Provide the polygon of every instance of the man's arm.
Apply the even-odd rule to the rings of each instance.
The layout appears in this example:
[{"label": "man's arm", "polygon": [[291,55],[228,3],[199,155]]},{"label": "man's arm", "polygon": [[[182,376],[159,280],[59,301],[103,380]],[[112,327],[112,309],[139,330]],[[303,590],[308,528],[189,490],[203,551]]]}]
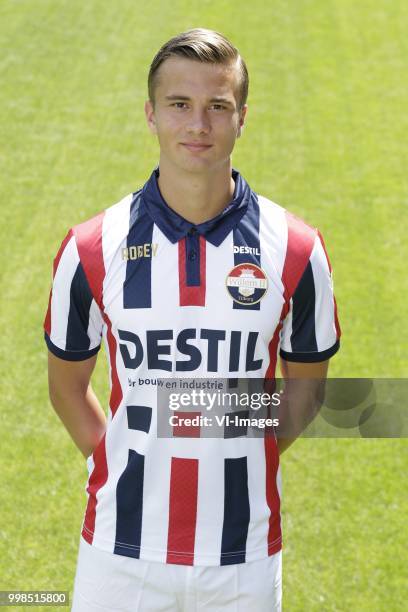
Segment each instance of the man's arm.
[{"label": "man's arm", "polygon": [[68,361],[57,357],[48,351],[48,366],[49,394],[52,405],[76,445],[86,458],[92,454],[105,432],[106,428],[106,416],[99,402],[90,385],[90,379],[96,363],[97,355],[83,361]]},{"label": "man's arm", "polygon": [[281,398],[281,403],[279,409],[279,426],[276,430],[278,451],[280,455],[295,441],[317,414],[324,397],[324,386],[328,370],[329,360],[312,363],[295,362],[287,361],[281,358],[281,372],[285,382],[285,388]]}]

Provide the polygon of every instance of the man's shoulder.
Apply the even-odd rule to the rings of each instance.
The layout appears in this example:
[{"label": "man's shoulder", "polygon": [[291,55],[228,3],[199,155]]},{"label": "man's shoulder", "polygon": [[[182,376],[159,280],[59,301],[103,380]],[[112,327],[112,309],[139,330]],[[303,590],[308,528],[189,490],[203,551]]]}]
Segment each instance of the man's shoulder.
[{"label": "man's shoulder", "polygon": [[117,247],[123,240],[129,231],[129,223],[131,207],[139,191],[128,194],[112,205],[84,221],[72,226],[64,240],[63,245],[72,238],[74,242],[73,250],[77,252],[79,259],[85,267],[89,266],[94,267],[99,261],[99,267],[105,256]]},{"label": "man's shoulder", "polygon": [[285,231],[287,230],[296,234],[309,236],[317,234],[317,228],[309,224],[305,220],[293,213],[288,209],[265,196],[256,193],[257,196],[260,212],[266,222],[270,221],[274,226],[278,221]]},{"label": "man's shoulder", "polygon": [[106,221],[114,218],[118,219],[129,214],[129,210],[132,202],[135,196],[138,192],[133,192],[128,194],[112,205],[102,210],[93,216],[75,225],[71,228],[71,232],[75,235],[91,234],[97,232],[101,229],[102,224],[104,232],[109,229],[109,225]]},{"label": "man's shoulder", "polygon": [[272,211],[270,210],[277,211],[283,213],[284,213],[286,209],[281,205],[267,197],[257,192],[256,193],[257,199],[261,210],[265,212]]}]

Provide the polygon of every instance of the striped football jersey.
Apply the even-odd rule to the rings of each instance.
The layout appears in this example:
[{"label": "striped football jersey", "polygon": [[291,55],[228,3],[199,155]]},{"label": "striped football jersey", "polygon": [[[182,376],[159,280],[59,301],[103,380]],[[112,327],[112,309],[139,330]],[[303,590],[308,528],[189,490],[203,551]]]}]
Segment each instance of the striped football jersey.
[{"label": "striped football jersey", "polygon": [[168,206],[159,192],[157,167],[143,187],[93,218],[70,229],[54,261],[54,276],[44,327],[48,350],[63,360],[85,360],[98,352],[103,338],[109,365],[111,389],[106,432],[88,460],[87,504],[82,529],[83,539],[100,549],[127,556],[166,563],[209,566],[250,562],[275,553],[281,549],[280,496],[281,492],[279,460],[275,436],[269,434],[251,439],[241,433],[219,437],[157,436],[158,413],[157,382],[165,378],[274,379],[278,353],[287,361],[322,362],[338,351],[340,334],[330,264],[319,232],[268,199],[255,193],[237,171],[231,172],[236,185],[232,201],[218,216],[197,226],[185,220]]}]

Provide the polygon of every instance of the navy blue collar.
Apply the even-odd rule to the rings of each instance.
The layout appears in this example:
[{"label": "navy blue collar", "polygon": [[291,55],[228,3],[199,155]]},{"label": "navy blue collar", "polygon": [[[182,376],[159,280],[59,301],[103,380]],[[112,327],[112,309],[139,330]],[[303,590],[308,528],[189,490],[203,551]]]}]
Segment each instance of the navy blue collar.
[{"label": "navy blue collar", "polygon": [[192,229],[202,235],[214,246],[219,246],[230,232],[238,223],[247,210],[251,194],[251,189],[239,172],[233,169],[232,174],[235,184],[233,198],[223,211],[213,218],[203,223],[195,225],[185,219],[167,205],[160,192],[158,184],[159,169],[157,166],[142,189],[142,197],[148,213],[159,228],[172,243],[176,243],[187,235]]}]

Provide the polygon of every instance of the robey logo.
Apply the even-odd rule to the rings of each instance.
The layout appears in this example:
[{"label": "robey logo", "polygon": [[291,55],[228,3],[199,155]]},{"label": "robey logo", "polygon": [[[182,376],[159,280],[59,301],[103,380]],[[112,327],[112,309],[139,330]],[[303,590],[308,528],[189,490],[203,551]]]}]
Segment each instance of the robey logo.
[{"label": "robey logo", "polygon": [[122,259],[126,261],[131,260],[135,260],[141,258],[149,258],[157,255],[158,243],[145,243],[145,244],[127,247],[122,249]]}]

